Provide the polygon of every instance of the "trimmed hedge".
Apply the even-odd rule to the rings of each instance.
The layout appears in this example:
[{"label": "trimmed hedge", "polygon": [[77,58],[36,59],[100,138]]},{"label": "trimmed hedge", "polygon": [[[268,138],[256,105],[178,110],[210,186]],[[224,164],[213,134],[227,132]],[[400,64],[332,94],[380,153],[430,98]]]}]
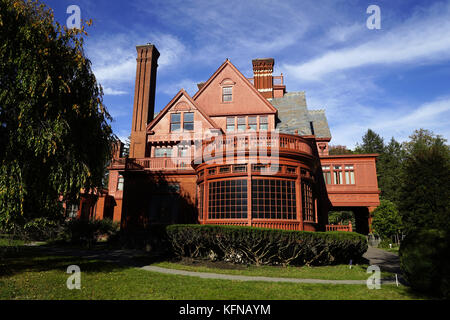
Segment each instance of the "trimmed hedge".
[{"label": "trimmed hedge", "polygon": [[423,292],[450,299],[450,246],[448,234],[444,231],[433,229],[419,231],[419,232],[408,235],[401,243],[399,251],[400,263],[401,268],[407,280],[413,289]]},{"label": "trimmed hedge", "polygon": [[324,265],[342,263],[347,263],[351,260],[358,261],[367,250],[368,246],[365,236],[356,233],[344,232],[323,232],[289,231],[284,230],[247,227],[210,225],[169,225],[166,230],[174,252],[179,257],[185,257],[214,260],[220,260],[235,263],[263,265],[267,264],[298,265]]}]

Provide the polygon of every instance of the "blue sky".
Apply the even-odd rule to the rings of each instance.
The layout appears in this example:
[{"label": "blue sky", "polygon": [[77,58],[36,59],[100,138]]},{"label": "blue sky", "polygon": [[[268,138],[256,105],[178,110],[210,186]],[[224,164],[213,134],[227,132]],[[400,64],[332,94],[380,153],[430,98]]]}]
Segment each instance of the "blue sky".
[{"label": "blue sky", "polygon": [[[65,9],[72,4],[80,6],[82,19],[92,19],[94,23],[88,30],[89,36],[85,45],[87,56],[91,59],[94,72],[105,91],[104,101],[114,119],[112,125],[115,133],[123,140],[129,135],[131,127],[136,61],[136,45],[152,42],[161,53],[159,60],[155,111],[161,110],[182,87],[192,95],[196,92],[196,83],[207,80],[227,57],[247,78],[252,76],[251,59],[272,56],[275,60],[275,75],[283,72],[288,92],[305,90],[309,109],[325,109],[333,138],[331,144],[342,144],[352,149],[369,127],[382,136],[387,143],[393,135],[398,141],[405,141],[414,129],[425,128],[448,139],[450,132],[450,1],[299,1],[241,1],[200,1],[144,0],[126,1],[48,0],[44,2],[52,8],[58,21],[64,23],[68,17]],[[367,7],[373,4],[381,8],[381,30],[371,30],[366,27]]]}]

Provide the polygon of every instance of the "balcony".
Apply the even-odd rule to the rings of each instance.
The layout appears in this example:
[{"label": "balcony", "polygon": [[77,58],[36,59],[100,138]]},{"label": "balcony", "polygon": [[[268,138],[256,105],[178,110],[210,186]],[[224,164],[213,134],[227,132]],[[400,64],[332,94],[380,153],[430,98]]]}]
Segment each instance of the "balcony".
[{"label": "balcony", "polygon": [[[210,140],[202,142],[202,155],[205,160],[209,154],[212,158],[219,154],[223,155],[232,153],[240,155],[251,154],[257,154],[261,155],[261,151],[268,155],[277,152],[281,155],[285,154],[300,155],[311,157],[314,156],[312,145],[313,141],[300,137],[302,136],[287,134],[276,134],[272,132],[252,132],[247,133],[225,134],[227,135],[214,137]],[[199,156],[196,152],[196,159]],[[199,163],[197,159],[194,163]]]},{"label": "balcony", "polygon": [[193,171],[191,164],[192,159],[188,158],[181,158],[161,157],[156,158],[126,158],[125,170],[146,170],[155,171],[178,170],[189,170]]}]

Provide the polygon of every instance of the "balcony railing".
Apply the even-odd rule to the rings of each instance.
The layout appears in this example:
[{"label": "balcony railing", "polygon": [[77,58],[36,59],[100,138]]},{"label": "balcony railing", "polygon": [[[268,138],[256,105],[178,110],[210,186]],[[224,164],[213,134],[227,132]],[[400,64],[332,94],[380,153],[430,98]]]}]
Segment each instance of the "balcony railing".
[{"label": "balcony railing", "polygon": [[202,142],[202,154],[204,157],[209,154],[213,155],[220,153],[224,154],[232,152],[233,153],[238,152],[241,154],[245,152],[254,152],[260,155],[262,151],[269,153],[278,151],[280,154],[284,152],[305,154],[312,156],[313,152],[311,142],[299,136],[288,134],[275,134],[270,132],[262,134],[261,132],[258,133],[249,133],[227,134],[223,136],[214,137],[210,140]]},{"label": "balcony railing", "polygon": [[352,224],[350,220],[348,224],[349,225],[344,225],[340,224],[336,225],[326,225],[326,231],[343,231],[352,232],[353,230]]},{"label": "balcony railing", "polygon": [[192,159],[188,158],[179,158],[161,157],[156,158],[128,158],[126,161],[126,170],[153,170],[157,171],[166,170],[193,170],[191,164]]}]

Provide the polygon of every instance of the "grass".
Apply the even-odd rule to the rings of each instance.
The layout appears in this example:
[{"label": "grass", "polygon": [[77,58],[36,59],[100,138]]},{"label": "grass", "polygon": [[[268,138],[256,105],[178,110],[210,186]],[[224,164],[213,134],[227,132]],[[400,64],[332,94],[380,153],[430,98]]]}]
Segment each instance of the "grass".
[{"label": "grass", "polygon": [[[248,266],[244,266],[240,269],[223,269],[216,267],[197,265],[188,265],[181,262],[180,263],[168,262],[165,261],[153,263],[154,266],[180,270],[226,274],[236,275],[253,276],[279,277],[284,278],[322,279],[331,280],[366,280],[369,276],[367,269],[368,265],[353,265],[351,269],[348,265],[321,266],[311,267],[304,266],[300,267],[288,266],[290,267],[264,266],[256,266],[252,265]],[[382,272],[382,278],[394,278],[393,274],[386,272]]]},{"label": "grass", "polygon": [[[47,255],[35,248],[22,248],[19,253],[10,253],[0,261],[0,299],[144,299],[212,299],[216,300],[251,299],[294,299],[298,300],[311,299],[382,299],[389,300],[418,299],[425,298],[412,293],[408,287],[391,285],[382,285],[381,290],[370,290],[364,285],[295,284],[291,283],[246,282],[226,280],[203,279],[194,277],[161,274],[107,262],[103,261],[64,256]],[[81,290],[69,290],[66,286],[66,282],[69,276],[66,272],[68,265],[78,265],[81,270]],[[261,272],[273,274],[274,270],[263,268]],[[317,272],[322,275],[326,274],[326,269]],[[288,268],[285,272],[297,272]],[[254,269],[246,272],[256,272]]]}]

